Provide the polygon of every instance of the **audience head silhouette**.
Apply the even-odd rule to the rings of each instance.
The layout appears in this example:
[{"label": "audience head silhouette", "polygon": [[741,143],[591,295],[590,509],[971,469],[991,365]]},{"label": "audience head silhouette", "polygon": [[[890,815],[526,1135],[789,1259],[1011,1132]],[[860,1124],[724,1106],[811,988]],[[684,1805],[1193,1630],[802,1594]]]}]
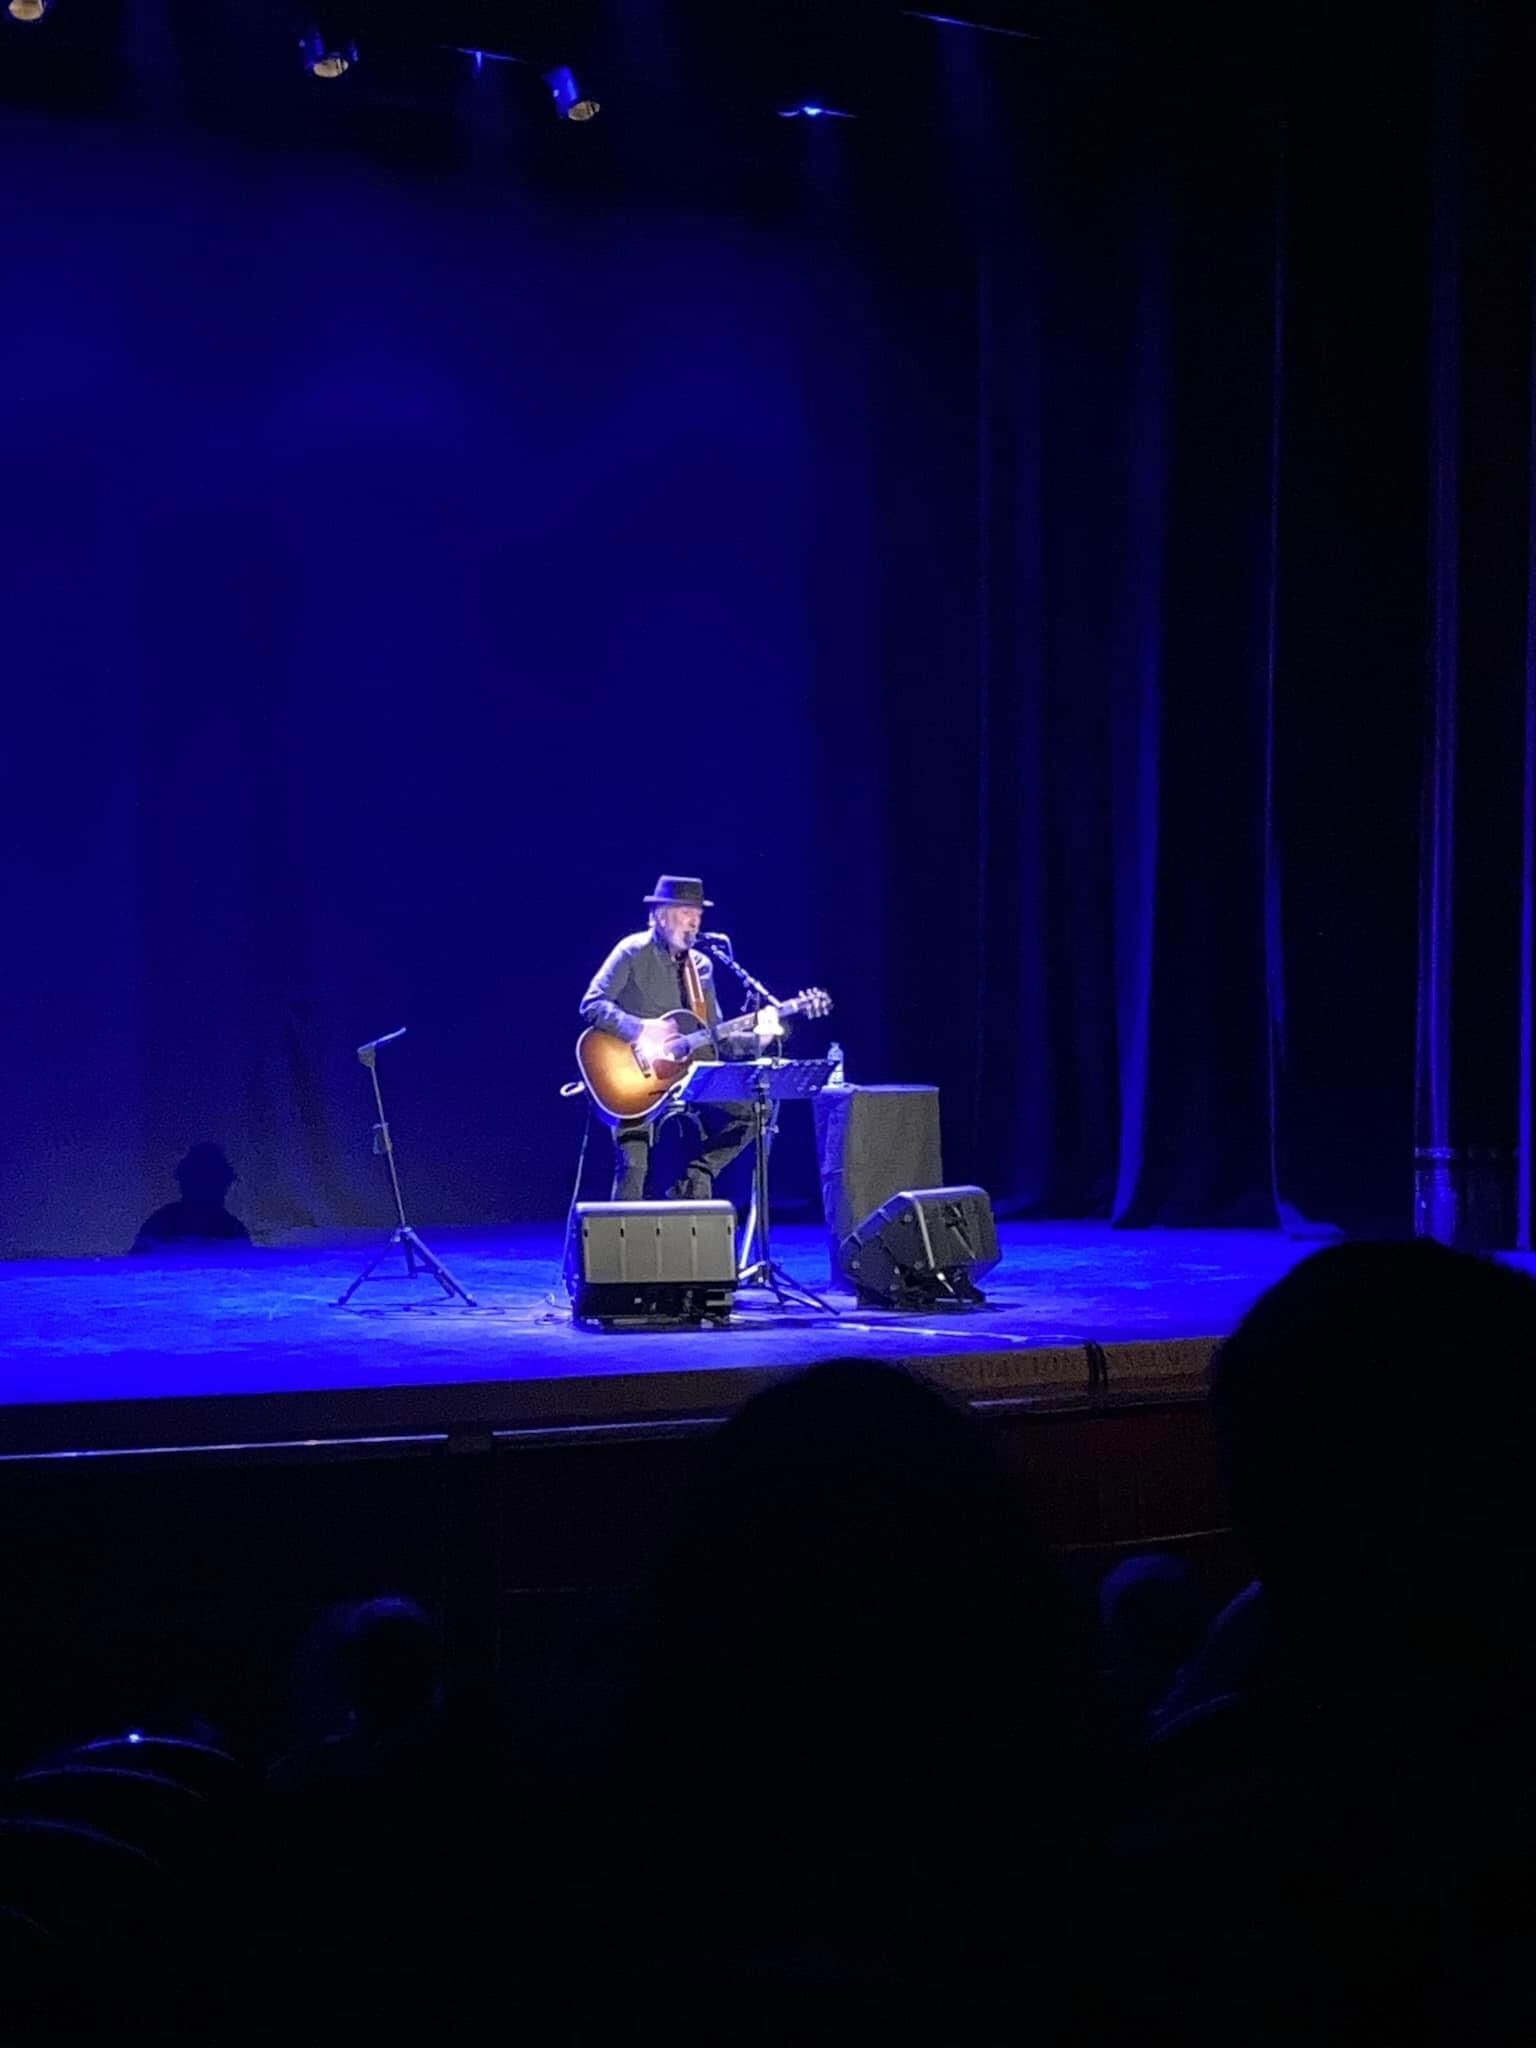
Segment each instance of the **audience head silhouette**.
[{"label": "audience head silhouette", "polygon": [[[749,1972],[846,1970],[888,1983],[948,1969],[979,1986],[997,1930],[977,1894],[934,1885],[934,1875],[1001,1855],[1022,1829],[1061,1897],[1073,1889],[1062,1873],[1092,1822],[1079,1779],[1070,1818],[1056,1789],[1071,1779],[1080,1669],[1060,1587],[1020,1519],[994,1448],[970,1413],[907,1372],[859,1360],[825,1362],[758,1393],[724,1425],[703,1452],[688,1514],[662,1582],[643,1756],[656,1785],[672,1788],[635,1836],[667,1845],[637,1884],[657,1899],[688,1899],[721,1968]],[[1050,1755],[1051,1784],[1031,1786],[1026,1818],[1018,1756]],[[1052,1901],[1007,1894],[1006,1906],[1051,1921]]]},{"label": "audience head silhouette", "polygon": [[1100,1632],[1106,1679],[1112,1705],[1132,1733],[1167,1690],[1179,1668],[1198,1646],[1208,1617],[1201,1591],[1186,1562],[1172,1554],[1142,1553],[1119,1561],[1102,1579],[1098,1597]]},{"label": "audience head silhouette", "polygon": [[[1155,1846],[1145,1883],[1207,1928],[1207,1968],[1195,1977],[1152,1959],[1193,2040],[1228,2039],[1257,1982],[1271,1987],[1264,2038],[1293,2040],[1322,2026],[1338,2041],[1514,2038],[1471,2017],[1474,2005],[1491,2015],[1528,1976],[1524,1906],[1507,1873],[1526,1857],[1533,1816],[1527,1753],[1532,1694],[1516,1638],[1532,1592],[1526,1504],[1536,1368],[1536,1283],[1512,1269],[1425,1242],[1336,1245],[1304,1261],[1257,1302],[1218,1355],[1211,1396],[1237,1523],[1260,1569],[1260,1584],[1221,1618],[1195,1664],[1185,1713],[1164,1722],[1140,1841]],[[1173,1923],[1154,1919],[1154,1938],[1171,1946]]]},{"label": "audience head silhouette", "polygon": [[1023,1527],[991,1442],[968,1413],[930,1384],[901,1370],[862,1360],[821,1363],[756,1395],[723,1426],[706,1450],[667,1585],[668,1618],[680,1648],[708,1659],[739,1658],[754,1671],[753,1694],[800,1685],[810,1662],[823,1697],[831,1679],[878,1693],[902,1671],[903,1682],[922,1690],[945,1685],[931,1659],[938,1640],[973,1658],[995,1631],[973,1625],[1026,1598],[1054,1607],[1054,1585]]},{"label": "audience head silhouette", "polygon": [[362,1602],[342,1611],[336,1637],[336,1674],[339,1690],[360,1733],[384,1733],[420,1722],[437,1704],[440,1687],[440,1651],[436,1632],[426,1613],[413,1601],[401,1596],[384,1596]]},{"label": "audience head silhouette", "polygon": [[1503,1636],[1529,1547],[1523,1528],[1536,1372],[1536,1282],[1511,1269],[1427,1242],[1336,1245],[1307,1259],[1261,1298],[1220,1352],[1213,1380],[1213,1411],[1227,1461],[1235,1515],[1254,1553],[1275,1616],[1297,1648],[1323,1656],[1332,1671],[1383,1655],[1415,1672],[1412,1691],[1454,1681],[1466,1655],[1491,1648],[1487,1627]]}]

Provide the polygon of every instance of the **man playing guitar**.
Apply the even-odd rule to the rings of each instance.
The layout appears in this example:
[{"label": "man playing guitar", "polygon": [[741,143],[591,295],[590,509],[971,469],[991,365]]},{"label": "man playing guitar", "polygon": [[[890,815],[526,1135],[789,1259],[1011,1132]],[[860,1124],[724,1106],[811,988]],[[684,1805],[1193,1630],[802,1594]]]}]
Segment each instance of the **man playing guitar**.
[{"label": "man playing guitar", "polygon": [[[579,1008],[583,1023],[626,1042],[642,1062],[666,1061],[678,1047],[677,1028],[667,1014],[680,1010],[692,1013],[708,1028],[721,1059],[756,1059],[783,1030],[776,1011],[759,1010],[750,1028],[740,1024],[724,1035],[711,958],[694,947],[704,910],[711,907],[698,877],[662,875],[645,902],[650,914],[648,929],[621,939],[595,974]],[[667,1199],[712,1199],[715,1177],[750,1142],[751,1126],[745,1115],[723,1108],[702,1108],[685,1112],[695,1132],[684,1173],[667,1191]],[[643,1200],[652,1139],[659,1119],[616,1122],[613,1200]]]}]

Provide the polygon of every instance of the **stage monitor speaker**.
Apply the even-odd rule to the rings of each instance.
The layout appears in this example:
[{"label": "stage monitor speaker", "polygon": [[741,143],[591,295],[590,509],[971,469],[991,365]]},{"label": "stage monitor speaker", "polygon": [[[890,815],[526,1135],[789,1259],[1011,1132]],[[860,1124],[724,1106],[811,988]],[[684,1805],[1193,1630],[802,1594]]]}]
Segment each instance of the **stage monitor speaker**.
[{"label": "stage monitor speaker", "polygon": [[576,1322],[601,1328],[681,1327],[728,1319],[737,1282],[734,1207],[726,1201],[587,1202],[577,1205],[566,1248],[565,1285]]},{"label": "stage monitor speaker", "polygon": [[901,1309],[978,1305],[985,1302],[976,1282],[996,1266],[1000,1258],[990,1197],[979,1187],[961,1186],[897,1192],[843,1240],[840,1264],[862,1302]]}]

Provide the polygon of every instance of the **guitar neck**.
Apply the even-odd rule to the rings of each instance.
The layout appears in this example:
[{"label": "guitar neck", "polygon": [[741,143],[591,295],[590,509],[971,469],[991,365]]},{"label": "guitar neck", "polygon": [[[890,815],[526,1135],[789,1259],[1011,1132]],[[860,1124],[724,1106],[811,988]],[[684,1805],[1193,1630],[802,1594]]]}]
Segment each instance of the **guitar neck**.
[{"label": "guitar neck", "polygon": [[[759,1011],[755,1010],[743,1016],[723,1022],[717,1035],[726,1035],[752,1030]],[[807,1006],[803,998],[796,998],[776,1006],[778,1016],[782,1019],[792,1018],[802,1013]],[[687,1043],[707,1043],[710,1033],[695,1034]]]}]

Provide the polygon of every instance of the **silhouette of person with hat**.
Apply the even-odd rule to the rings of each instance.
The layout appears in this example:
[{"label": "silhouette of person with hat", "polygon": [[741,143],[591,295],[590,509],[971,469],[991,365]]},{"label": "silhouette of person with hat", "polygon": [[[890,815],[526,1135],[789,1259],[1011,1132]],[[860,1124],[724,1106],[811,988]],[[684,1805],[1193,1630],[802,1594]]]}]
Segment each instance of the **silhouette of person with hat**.
[{"label": "silhouette of person with hat", "polygon": [[174,1171],[181,1197],[154,1211],[141,1226],[132,1249],[136,1252],[171,1246],[216,1242],[251,1243],[247,1226],[226,1208],[226,1198],[237,1176],[221,1145],[207,1141],[193,1145]]}]

